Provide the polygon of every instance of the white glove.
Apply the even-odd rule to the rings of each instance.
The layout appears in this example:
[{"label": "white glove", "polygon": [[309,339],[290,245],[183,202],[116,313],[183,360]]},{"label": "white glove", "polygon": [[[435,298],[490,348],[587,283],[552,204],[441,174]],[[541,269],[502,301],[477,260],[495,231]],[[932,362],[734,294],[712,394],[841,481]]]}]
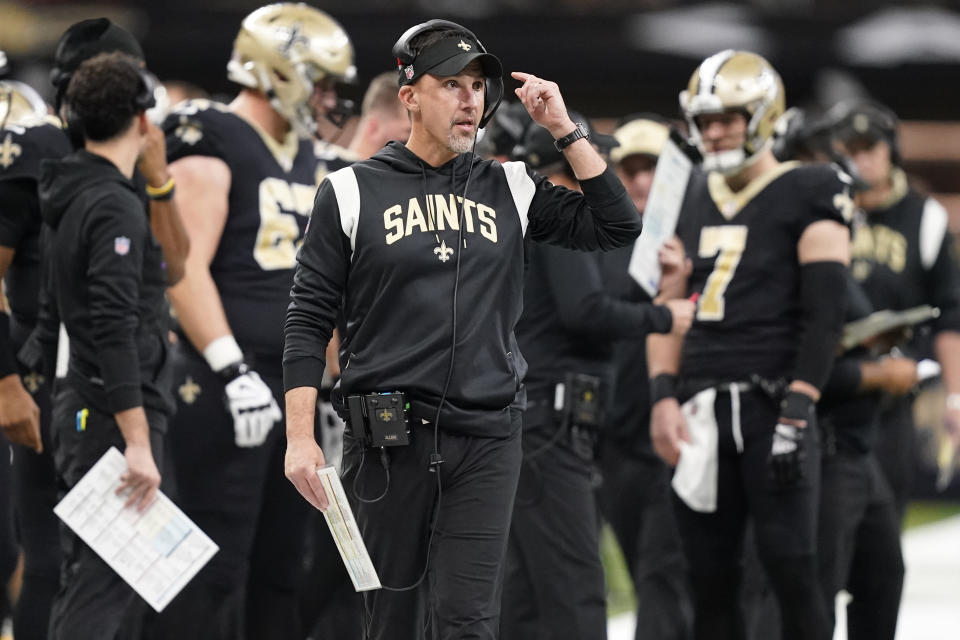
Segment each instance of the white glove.
[{"label": "white glove", "polygon": [[254,447],[263,444],[275,423],[282,419],[282,413],[271,391],[256,372],[248,370],[233,378],[225,387],[226,401],[234,421],[235,443],[238,447]]}]

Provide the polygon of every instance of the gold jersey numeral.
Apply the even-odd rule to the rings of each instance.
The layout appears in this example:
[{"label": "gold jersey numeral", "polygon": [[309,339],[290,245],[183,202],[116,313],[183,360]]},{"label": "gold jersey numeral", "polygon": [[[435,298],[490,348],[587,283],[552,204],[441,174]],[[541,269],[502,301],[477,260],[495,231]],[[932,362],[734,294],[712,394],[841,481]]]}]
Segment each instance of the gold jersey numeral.
[{"label": "gold jersey numeral", "polygon": [[299,223],[295,214],[285,212],[292,211],[301,216],[309,216],[312,212],[315,186],[287,182],[279,178],[270,177],[263,180],[259,186],[260,223],[254,248],[254,258],[263,270],[290,269],[295,268],[296,254],[301,243]]},{"label": "gold jersey numeral", "polygon": [[697,320],[718,321],[724,319],[725,307],[724,295],[734,275],[746,246],[748,227],[740,225],[735,226],[725,225],[704,227],[701,231],[698,252],[699,257],[706,258],[716,256],[714,267],[706,282],[704,290],[698,300]]}]

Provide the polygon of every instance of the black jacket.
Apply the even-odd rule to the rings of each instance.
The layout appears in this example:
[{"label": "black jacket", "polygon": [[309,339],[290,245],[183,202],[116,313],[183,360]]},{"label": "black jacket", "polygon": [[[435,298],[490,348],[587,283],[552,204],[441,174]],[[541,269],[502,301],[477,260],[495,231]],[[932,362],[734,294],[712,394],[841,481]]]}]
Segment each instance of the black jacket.
[{"label": "black jacket", "polygon": [[[610,249],[630,243],[641,232],[640,218],[619,181],[610,171],[582,183],[583,195],[548,183],[519,163],[502,164],[464,153],[440,167],[432,168],[399,143],[391,143],[373,158],[329,175],[319,188],[308,233],[299,254],[285,327],[284,371],[285,387],[320,386],[324,354],[341,302],[346,328],[341,347],[342,394],[400,389],[409,393],[414,416],[433,419],[447,377],[453,321],[453,293],[457,285],[455,364],[439,426],[469,434],[499,437],[511,433],[510,405],[522,400],[521,381],[526,365],[516,346],[514,330],[522,308],[524,265],[524,238],[581,249]],[[463,209],[463,243],[458,239],[458,210],[471,164],[472,171]]]},{"label": "black jacket", "polygon": [[40,187],[41,214],[52,230],[48,258],[54,290],[52,300],[70,339],[68,382],[101,412],[113,413],[140,406],[170,413],[172,409],[166,335],[168,312],[164,296],[165,284],[161,250],[150,231],[147,214],[134,186],[109,160],[80,149],[61,160],[46,160],[41,164]]},{"label": "black jacket", "polygon": [[529,364],[529,370],[524,382],[529,393],[545,394],[552,399],[556,383],[563,381],[565,373],[582,373],[600,377],[605,383],[609,401],[614,367],[614,348],[617,341],[626,338],[643,341],[650,332],[668,333],[672,325],[672,315],[665,306],[651,305],[649,299],[634,301],[621,294],[622,280],[631,280],[627,270],[633,246],[602,254],[589,254],[553,246],[535,245],[529,248],[530,266],[525,286],[523,314],[516,330],[518,342]]}]

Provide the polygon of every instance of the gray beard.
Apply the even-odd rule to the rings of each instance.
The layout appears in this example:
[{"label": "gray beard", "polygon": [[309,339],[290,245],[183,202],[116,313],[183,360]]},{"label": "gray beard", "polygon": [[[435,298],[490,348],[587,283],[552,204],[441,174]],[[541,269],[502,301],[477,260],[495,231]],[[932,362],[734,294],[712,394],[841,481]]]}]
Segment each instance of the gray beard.
[{"label": "gray beard", "polygon": [[467,136],[454,134],[452,131],[448,136],[447,143],[450,150],[455,153],[460,154],[465,153],[471,150],[473,146],[473,142],[476,134]]}]

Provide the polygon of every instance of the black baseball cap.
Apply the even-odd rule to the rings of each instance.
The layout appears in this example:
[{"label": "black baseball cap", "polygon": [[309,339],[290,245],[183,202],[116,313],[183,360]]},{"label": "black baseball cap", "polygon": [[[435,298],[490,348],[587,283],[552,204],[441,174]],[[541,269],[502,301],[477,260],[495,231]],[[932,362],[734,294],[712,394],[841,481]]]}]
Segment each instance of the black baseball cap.
[{"label": "black baseball cap", "polygon": [[108,18],[94,18],[78,22],[69,27],[60,38],[55,51],[53,67],[51,71],[51,81],[57,91],[56,106],[58,110],[64,93],[72,75],[83,62],[101,53],[121,52],[143,61],[144,55],[141,45],[129,31],[113,23]]},{"label": "black baseball cap", "polygon": [[486,78],[502,78],[503,73],[502,66],[498,58],[492,54],[486,53],[476,40],[462,34],[442,39],[418,53],[414,61],[401,68],[400,86],[414,83],[425,74],[444,77],[457,75],[472,62],[478,61]]}]

